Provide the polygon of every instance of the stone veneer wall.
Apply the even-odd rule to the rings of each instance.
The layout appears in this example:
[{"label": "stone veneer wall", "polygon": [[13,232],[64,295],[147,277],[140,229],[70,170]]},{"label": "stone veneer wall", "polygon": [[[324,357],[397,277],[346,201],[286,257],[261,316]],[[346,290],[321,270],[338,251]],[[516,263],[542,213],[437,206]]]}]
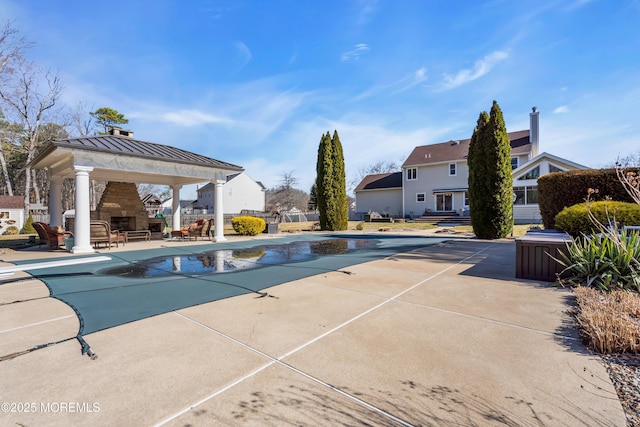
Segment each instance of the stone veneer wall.
[{"label": "stone veneer wall", "polygon": [[107,184],[96,210],[91,212],[91,220],[103,220],[111,223],[111,217],[135,217],[135,230],[148,230],[149,226],[148,213],[141,200],[136,187],[135,183],[130,183],[109,181]]}]

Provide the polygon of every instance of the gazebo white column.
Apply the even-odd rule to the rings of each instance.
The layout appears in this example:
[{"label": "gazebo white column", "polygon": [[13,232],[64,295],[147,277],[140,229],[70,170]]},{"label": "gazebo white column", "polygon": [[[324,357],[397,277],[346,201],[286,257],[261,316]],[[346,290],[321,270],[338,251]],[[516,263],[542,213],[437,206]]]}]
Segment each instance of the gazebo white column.
[{"label": "gazebo white column", "polygon": [[172,230],[176,231],[181,229],[181,224],[180,201],[180,189],[183,187],[180,185],[172,185],[172,211],[173,221]]},{"label": "gazebo white column", "polygon": [[50,217],[49,222],[51,227],[58,226],[64,226],[63,222],[62,213],[62,184],[63,178],[55,176],[49,176],[50,183],[49,194],[49,215]]},{"label": "gazebo white column", "polygon": [[215,228],[214,241],[217,242],[228,240],[224,236],[224,221],[223,198],[223,189],[224,181],[215,181],[215,197],[214,202],[215,224]]},{"label": "gazebo white column", "polygon": [[89,174],[93,169],[93,167],[79,166],[74,166],[75,176],[75,214],[74,237],[74,245],[70,252],[75,253],[93,253],[94,251],[90,243],[90,205],[89,182]]}]

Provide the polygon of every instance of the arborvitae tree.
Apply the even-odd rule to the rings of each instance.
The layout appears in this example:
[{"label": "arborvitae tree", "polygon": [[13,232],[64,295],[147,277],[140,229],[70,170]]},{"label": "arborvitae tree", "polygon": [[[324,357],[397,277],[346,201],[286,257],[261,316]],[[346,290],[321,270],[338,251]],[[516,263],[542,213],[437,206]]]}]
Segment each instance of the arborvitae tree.
[{"label": "arborvitae tree", "polygon": [[316,187],[316,200],[319,213],[319,220],[321,229],[335,231],[348,229],[348,203],[346,195],[346,182],[344,162],[342,147],[337,131],[335,131],[332,139],[329,132],[322,137],[318,151]]},{"label": "arborvitae tree", "polygon": [[487,239],[503,238],[509,235],[513,227],[513,184],[511,168],[511,147],[500,107],[494,100],[489,117],[485,112],[481,113],[478,122],[471,139],[468,156],[470,212],[473,229],[478,238]]},{"label": "arborvitae tree", "polygon": [[486,175],[486,165],[484,147],[481,142],[486,131],[486,127],[489,120],[489,116],[487,112],[483,110],[480,114],[471,138],[467,157],[470,219],[474,231],[482,230],[482,225],[490,222],[487,220],[489,213],[483,207],[488,203],[484,200],[487,195],[488,190],[485,179]]},{"label": "arborvitae tree", "polygon": [[331,195],[327,189],[331,187],[331,179],[333,172],[331,161],[332,144],[329,133],[322,135],[318,150],[316,186],[317,191],[316,196],[319,215],[320,229],[327,230],[327,217],[328,205],[333,206],[329,199]]},{"label": "arborvitae tree", "polygon": [[332,222],[332,226],[331,230],[348,230],[348,202],[346,192],[346,177],[343,151],[337,130],[334,130],[332,141],[332,160],[333,170],[332,191],[334,195],[335,205],[335,210],[331,212]]}]

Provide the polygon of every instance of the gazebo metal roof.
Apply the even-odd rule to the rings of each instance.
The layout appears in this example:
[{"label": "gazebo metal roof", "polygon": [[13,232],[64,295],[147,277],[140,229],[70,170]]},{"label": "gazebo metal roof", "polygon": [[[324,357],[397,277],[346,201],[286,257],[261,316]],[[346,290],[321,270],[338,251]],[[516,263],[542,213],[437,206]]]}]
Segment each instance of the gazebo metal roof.
[{"label": "gazebo metal roof", "polygon": [[87,166],[95,168],[91,174],[93,179],[115,180],[142,183],[180,185],[216,180],[224,180],[227,174],[243,171],[242,167],[171,146],[143,141],[122,135],[99,135],[101,136],[82,137],[53,140],[43,146],[31,163],[33,168],[49,170],[51,174],[66,177],[73,177],[73,166]]}]

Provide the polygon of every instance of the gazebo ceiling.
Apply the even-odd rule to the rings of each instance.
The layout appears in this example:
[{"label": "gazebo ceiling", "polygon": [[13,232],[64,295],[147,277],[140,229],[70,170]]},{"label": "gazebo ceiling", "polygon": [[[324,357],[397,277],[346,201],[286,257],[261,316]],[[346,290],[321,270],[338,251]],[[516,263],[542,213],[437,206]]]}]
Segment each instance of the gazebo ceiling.
[{"label": "gazebo ceiling", "polygon": [[228,174],[243,171],[242,167],[169,146],[142,141],[123,135],[102,135],[98,136],[65,139],[50,141],[42,148],[31,163],[31,168],[47,170],[51,177],[71,178],[75,175],[74,166],[93,167],[90,175],[92,179],[100,180],[168,185],[184,185],[210,181],[224,181]]}]

